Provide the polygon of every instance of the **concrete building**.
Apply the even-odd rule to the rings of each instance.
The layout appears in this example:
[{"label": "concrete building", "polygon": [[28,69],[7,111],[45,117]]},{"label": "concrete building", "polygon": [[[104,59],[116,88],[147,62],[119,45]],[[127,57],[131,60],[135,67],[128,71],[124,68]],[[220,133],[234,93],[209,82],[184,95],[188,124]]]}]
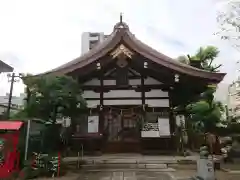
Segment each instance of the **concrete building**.
[{"label": "concrete building", "polygon": [[[12,107],[18,108],[21,109],[21,108],[24,104],[24,100],[26,96],[26,94],[25,93],[21,93],[20,96],[12,96],[12,100],[11,101]],[[8,92],[5,96],[0,96],[0,105],[7,106],[8,104],[9,96]]]},{"label": "concrete building", "polygon": [[228,102],[229,116],[236,117],[240,117],[240,79],[238,79],[238,80],[230,85],[229,84],[228,91]]},{"label": "concrete building", "polygon": [[[3,115],[7,110],[7,105],[4,105],[0,104],[0,120],[3,116]],[[11,107],[10,111],[11,113],[15,113],[19,111],[20,109],[17,107]]]},{"label": "concrete building", "polygon": [[104,33],[102,32],[84,32],[83,34],[82,32],[81,46],[82,48],[81,53],[84,54],[90,50],[97,44],[104,41],[108,36],[109,35],[104,35]]}]

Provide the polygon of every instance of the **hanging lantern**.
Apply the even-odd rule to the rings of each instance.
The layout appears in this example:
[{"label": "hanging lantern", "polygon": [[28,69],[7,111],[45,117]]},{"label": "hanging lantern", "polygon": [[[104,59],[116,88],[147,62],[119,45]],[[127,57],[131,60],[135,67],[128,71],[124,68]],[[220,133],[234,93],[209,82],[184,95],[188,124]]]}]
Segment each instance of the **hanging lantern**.
[{"label": "hanging lantern", "polygon": [[145,106],[147,105],[143,104],[142,106],[144,113],[146,109]]},{"label": "hanging lantern", "polygon": [[179,75],[177,74],[175,74],[175,82],[179,82]]},{"label": "hanging lantern", "polygon": [[96,64],[98,70],[102,69],[101,68],[101,64],[99,63]]},{"label": "hanging lantern", "polygon": [[185,119],[184,115],[179,115],[181,114],[177,115],[176,116],[176,125],[179,127],[185,127]]},{"label": "hanging lantern", "polygon": [[145,61],[144,64],[144,68],[148,68],[148,62]]}]

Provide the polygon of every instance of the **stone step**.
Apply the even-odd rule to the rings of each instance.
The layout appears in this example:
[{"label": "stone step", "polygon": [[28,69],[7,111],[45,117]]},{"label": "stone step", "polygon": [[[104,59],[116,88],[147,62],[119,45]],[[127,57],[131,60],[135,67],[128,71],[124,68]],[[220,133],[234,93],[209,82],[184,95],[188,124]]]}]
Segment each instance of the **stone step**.
[{"label": "stone step", "polygon": [[146,160],[128,159],[106,159],[108,160],[100,159],[87,159],[83,158],[83,160],[76,158],[64,158],[63,161],[67,163],[74,163],[78,161],[78,160],[85,163],[86,164],[176,164],[180,163],[176,160],[156,160],[152,159],[150,160]]},{"label": "stone step", "polygon": [[166,169],[168,168],[166,164],[126,164],[122,163],[124,164],[84,164],[80,166],[84,169]]},{"label": "stone step", "polygon": [[133,169],[115,168],[111,168],[113,169],[81,169],[82,172],[124,172],[122,171],[126,172],[130,171],[131,172],[175,172],[176,170],[172,168],[160,169],[143,169],[139,168]]}]

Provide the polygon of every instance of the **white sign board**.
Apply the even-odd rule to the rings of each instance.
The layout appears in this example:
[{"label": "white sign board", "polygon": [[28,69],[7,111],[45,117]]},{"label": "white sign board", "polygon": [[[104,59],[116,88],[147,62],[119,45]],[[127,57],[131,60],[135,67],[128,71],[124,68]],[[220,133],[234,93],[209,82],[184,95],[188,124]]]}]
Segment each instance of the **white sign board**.
[{"label": "white sign board", "polygon": [[160,138],[162,136],[169,136],[171,135],[170,130],[169,118],[163,118],[159,117],[158,120],[159,134]]},{"label": "white sign board", "polygon": [[99,121],[99,116],[88,116],[88,133],[98,133]]},{"label": "white sign board", "polygon": [[159,137],[159,134],[158,123],[146,123],[146,125],[145,123],[141,132],[141,137]]}]

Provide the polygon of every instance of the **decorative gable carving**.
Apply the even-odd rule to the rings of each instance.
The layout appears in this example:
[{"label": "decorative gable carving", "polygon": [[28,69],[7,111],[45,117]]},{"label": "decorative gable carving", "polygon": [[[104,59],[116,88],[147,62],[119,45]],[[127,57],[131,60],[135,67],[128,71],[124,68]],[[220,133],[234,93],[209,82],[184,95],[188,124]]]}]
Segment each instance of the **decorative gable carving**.
[{"label": "decorative gable carving", "polygon": [[114,58],[119,57],[123,55],[124,55],[129,58],[131,59],[133,54],[135,54],[126,47],[122,44],[118,46],[111,54],[112,57]]}]

